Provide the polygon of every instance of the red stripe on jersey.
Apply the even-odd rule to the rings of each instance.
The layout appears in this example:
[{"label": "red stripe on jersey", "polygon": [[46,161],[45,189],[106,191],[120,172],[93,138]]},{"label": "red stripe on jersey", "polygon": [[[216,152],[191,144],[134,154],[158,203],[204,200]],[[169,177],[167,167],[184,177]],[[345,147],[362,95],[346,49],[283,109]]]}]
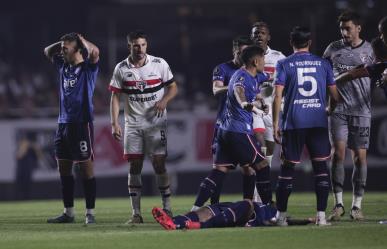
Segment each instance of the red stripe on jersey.
[{"label": "red stripe on jersey", "polygon": [[122,92],[122,89],[114,87],[110,85],[109,86],[108,88],[111,92],[118,93]]},{"label": "red stripe on jersey", "polygon": [[153,85],[158,84],[162,82],[160,79],[154,79],[150,80],[144,80],[130,81],[126,81],[122,83],[126,86],[136,86],[136,83],[139,82],[146,82],[148,86],[149,85]]},{"label": "red stripe on jersey", "polygon": [[275,72],[275,67],[264,67],[264,72],[266,72],[272,74]]}]

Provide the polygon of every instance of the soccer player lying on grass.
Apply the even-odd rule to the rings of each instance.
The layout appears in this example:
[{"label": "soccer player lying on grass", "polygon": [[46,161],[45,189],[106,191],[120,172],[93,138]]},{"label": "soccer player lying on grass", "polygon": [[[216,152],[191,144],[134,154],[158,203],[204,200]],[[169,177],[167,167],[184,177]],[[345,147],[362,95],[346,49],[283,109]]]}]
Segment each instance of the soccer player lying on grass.
[{"label": "soccer player lying on grass", "polygon": [[376,59],[376,63],[366,66],[355,68],[342,74],[338,76],[335,80],[337,84],[343,83],[351,80],[363,77],[370,77],[372,83],[378,86],[383,88],[387,98],[387,90],[386,86],[387,80],[387,74],[385,71],[387,67],[387,46],[383,43],[382,39],[378,37],[378,38],[373,39],[371,43],[374,54]]},{"label": "soccer player lying on grass", "polygon": [[[234,202],[223,202],[202,207],[196,211],[192,211],[184,215],[180,215],[172,217],[168,216],[166,212],[161,208],[156,207],[152,209],[152,215],[157,222],[167,230],[186,229],[199,229],[210,228],[233,227],[247,227],[270,226],[275,224],[274,218],[277,210],[274,204],[269,204],[265,205],[246,199],[245,200]],[[292,219],[288,220],[288,225],[305,225],[316,222],[313,218],[308,218],[310,219],[298,220]]]}]

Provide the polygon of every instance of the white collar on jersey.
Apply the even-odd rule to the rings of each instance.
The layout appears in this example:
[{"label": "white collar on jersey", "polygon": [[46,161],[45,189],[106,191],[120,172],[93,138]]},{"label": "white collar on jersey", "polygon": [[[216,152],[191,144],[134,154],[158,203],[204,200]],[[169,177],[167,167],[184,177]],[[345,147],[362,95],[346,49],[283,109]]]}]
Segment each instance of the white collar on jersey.
[{"label": "white collar on jersey", "polygon": [[[135,68],[135,67],[131,62],[130,64],[129,57],[127,57],[126,60],[126,62],[129,68]],[[150,57],[147,53],[146,56],[145,62],[143,66],[144,66],[148,63],[150,58],[148,57]]]},{"label": "white collar on jersey", "polygon": [[268,46],[267,45],[267,50],[265,51],[265,55],[269,54],[271,52],[271,48]]}]

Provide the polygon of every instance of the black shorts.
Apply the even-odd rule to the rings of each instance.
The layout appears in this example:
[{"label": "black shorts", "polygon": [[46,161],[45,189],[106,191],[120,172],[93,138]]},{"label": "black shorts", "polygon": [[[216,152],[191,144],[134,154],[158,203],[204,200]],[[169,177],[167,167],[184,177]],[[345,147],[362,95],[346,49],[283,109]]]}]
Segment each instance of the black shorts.
[{"label": "black shorts", "polygon": [[57,130],[55,140],[55,156],[57,160],[68,160],[76,162],[80,162],[89,160],[93,160],[94,154],[93,148],[94,142],[94,129],[92,121],[87,123],[60,123]]},{"label": "black shorts", "polygon": [[311,160],[327,160],[330,156],[331,145],[330,144],[328,130],[327,128],[315,127],[317,128],[310,128],[287,130],[283,131],[282,138],[282,158],[287,161],[295,163],[300,163],[302,153],[305,145],[307,149]]},{"label": "black shorts", "polygon": [[255,163],[259,163],[265,159],[262,152],[259,144],[255,137],[255,136],[249,134],[227,131],[219,129],[217,133],[217,143],[214,164],[222,166],[236,166],[238,165],[243,166],[247,164],[251,165]]}]

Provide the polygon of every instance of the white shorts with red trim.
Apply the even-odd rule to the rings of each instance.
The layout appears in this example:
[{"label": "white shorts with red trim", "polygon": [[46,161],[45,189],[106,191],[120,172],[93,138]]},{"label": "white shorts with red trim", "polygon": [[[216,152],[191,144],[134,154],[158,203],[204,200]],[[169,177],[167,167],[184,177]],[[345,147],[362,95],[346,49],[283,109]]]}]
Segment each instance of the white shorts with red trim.
[{"label": "white shorts with red trim", "polygon": [[272,120],[272,116],[270,112],[266,115],[258,114],[253,113],[253,127],[254,133],[263,133],[264,135],[264,140],[274,142],[273,131]]},{"label": "white shorts with red trim", "polygon": [[145,154],[151,157],[154,155],[167,155],[167,125],[166,121],[150,127],[144,129],[131,127],[125,127],[124,150],[124,159],[128,160],[133,159],[143,159]]}]

